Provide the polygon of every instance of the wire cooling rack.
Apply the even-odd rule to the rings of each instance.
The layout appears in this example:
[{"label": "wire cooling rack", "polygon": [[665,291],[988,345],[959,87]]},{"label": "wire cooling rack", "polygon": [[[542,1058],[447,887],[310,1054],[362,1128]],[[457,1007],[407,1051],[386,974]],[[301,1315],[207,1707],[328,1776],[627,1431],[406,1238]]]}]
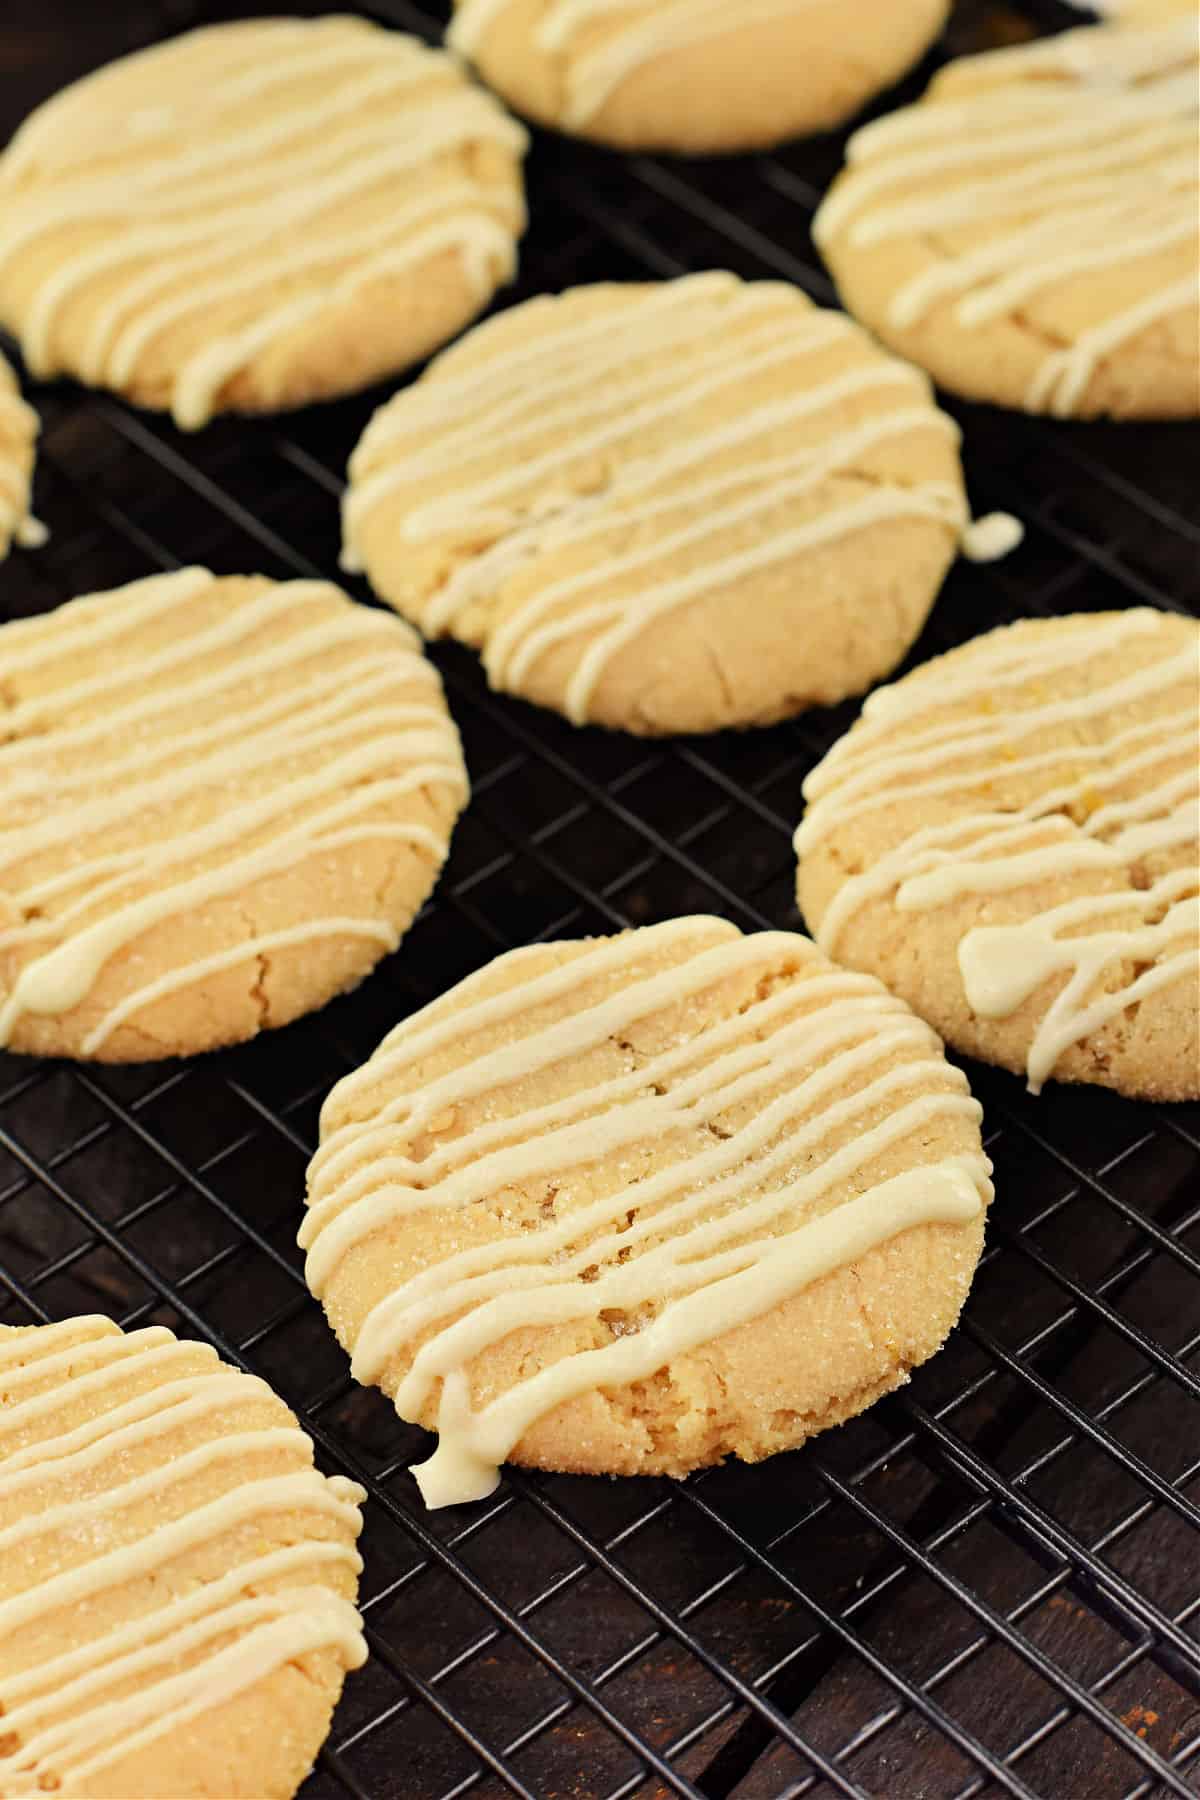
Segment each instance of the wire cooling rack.
[{"label": "wire cooling rack", "polygon": [[[377,1394],[359,1389],[302,1280],[294,1230],[321,1097],[400,1016],[510,945],[712,909],[748,928],[793,924],[791,835],[805,771],[854,716],[853,706],[751,734],[654,744],[583,731],[488,692],[470,655],[435,648],[465,740],[475,793],[438,891],[397,954],[355,995],[242,1049],[185,1063],[122,1069],[0,1059],[0,1318],[19,1323],[102,1309],[129,1326],[167,1322],[267,1377],[303,1418],[324,1462],[368,1486],[363,1596],[373,1658],[348,1687],[304,1800],[451,1800],[451,1796],[751,1800],[844,1795],[906,1800],[1003,1795],[1079,1800],[1194,1794],[1200,1754],[1200,1108],[1157,1108],[1053,1086],[1035,1102],[1007,1075],[972,1067],[998,1177],[987,1251],[959,1331],[907,1389],[796,1454],[675,1483],[509,1475],[489,1502],[427,1516],[406,1468],[426,1444]],[[336,573],[338,489],[347,454],[379,394],[273,422],[221,423],[190,439],[113,401],[64,386],[33,392],[45,423],[36,499],[51,542],[0,568],[0,616],[18,616],[186,560],[280,576]],[[1012,617],[1142,603],[1196,609],[1200,598],[1194,438],[1185,427],[1074,427],[961,407],[974,504],[1020,512],[1027,544],[1005,564],[955,570],[915,655],[919,660]],[[529,168],[533,222],[513,299],[581,281],[672,275],[710,265],[793,280],[820,301],[833,299],[808,237],[812,209],[841,157],[832,137],[766,157],[685,164],[539,140]],[[253,8],[174,0],[6,0],[0,28],[0,134],[64,79],[172,29]],[[947,43],[954,51],[1066,21],[1059,9],[960,5]],[[434,36],[446,7],[380,0],[378,17]]]}]

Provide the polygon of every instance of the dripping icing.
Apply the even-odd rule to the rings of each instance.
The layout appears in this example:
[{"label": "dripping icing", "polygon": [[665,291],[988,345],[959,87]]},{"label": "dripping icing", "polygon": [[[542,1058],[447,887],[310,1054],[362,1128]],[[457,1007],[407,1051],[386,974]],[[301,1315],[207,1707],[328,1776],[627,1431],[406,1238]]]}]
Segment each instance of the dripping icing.
[{"label": "dripping icing", "polygon": [[7,536],[23,548],[37,548],[46,541],[46,529],[30,516],[30,463],[39,428],[38,416],[18,392],[15,379],[6,361],[0,355],[0,545]]}]

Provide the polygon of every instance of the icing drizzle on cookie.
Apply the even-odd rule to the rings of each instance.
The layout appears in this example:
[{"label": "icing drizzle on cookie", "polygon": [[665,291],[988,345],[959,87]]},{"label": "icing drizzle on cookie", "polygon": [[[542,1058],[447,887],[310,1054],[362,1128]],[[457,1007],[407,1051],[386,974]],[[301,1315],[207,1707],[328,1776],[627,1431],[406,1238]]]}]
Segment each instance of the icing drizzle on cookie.
[{"label": "icing drizzle on cookie", "polygon": [[[170,375],[169,402],[177,424],[192,430],[208,421],[228,383],[254,359],[369,282],[409,273],[449,251],[457,256],[480,302],[512,273],[521,206],[506,186],[468,180],[468,157],[479,146],[522,154],[526,135],[484,92],[464,84],[449,61],[400,33],[337,17],[311,22],[264,20],[199,31],[103,69],[38,109],[0,160],[0,282],[23,255],[46,265],[19,309],[23,352],[33,373],[45,376],[70,366],[95,385],[126,386],[152,361],[171,330],[187,328],[188,348]],[[86,341],[64,362],[63,341],[77,306],[91,304]],[[162,88],[162,104],[137,111],[128,98],[152,89]],[[199,329],[210,313],[232,306],[217,331]]]},{"label": "icing drizzle on cookie", "polygon": [[[551,0],[533,36],[537,49],[552,57],[567,57],[562,124],[568,131],[584,128],[629,77],[654,59],[752,25],[792,19],[816,4],[818,0],[739,0],[734,20],[727,0]],[[514,0],[461,0],[447,33],[446,45],[468,59],[475,56],[488,32]],[[610,24],[615,28],[593,47],[572,56],[580,37]]]},{"label": "icing drizzle on cookie", "polygon": [[[1007,1018],[1053,978],[1064,978],[1033,1027],[1027,1060],[1028,1084],[1037,1093],[1066,1050],[1142,1000],[1176,983],[1200,985],[1200,775],[1195,754],[1200,695],[1200,630],[1147,608],[1087,621],[1069,620],[1062,631],[1002,629],[869,698],[859,722],[804,783],[808,809],[794,841],[801,858],[857,818],[923,803],[951,802],[955,816],[914,830],[838,888],[814,935],[829,955],[837,955],[848,927],[864,905],[887,896],[902,913],[934,910],[964,895],[1003,896],[1055,877],[1075,877],[1094,890],[1017,919],[972,927],[958,943],[958,960],[966,1000],[978,1017]],[[1096,686],[1055,698],[1054,679],[1125,648],[1131,661]],[[996,786],[1003,778],[1030,782],[1036,795],[1014,810],[996,805]],[[964,709],[955,720],[940,716],[950,707]]]},{"label": "icing drizzle on cookie", "polygon": [[[1094,276],[1098,320],[1043,355],[1025,397],[1028,410],[1068,416],[1079,406],[1100,361],[1148,327],[1194,307],[1200,297],[1196,136],[1200,23],[1193,15],[1137,28],[1091,28],[953,63],[925,100],[864,127],[849,141],[846,170],[816,214],[813,236],[823,249],[840,242],[864,249],[910,237],[940,244],[951,231],[970,230],[973,238],[901,282],[889,301],[888,323],[899,332],[922,325],[937,305],[952,303],[955,325],[970,328],[1017,316],[1057,283],[1078,275]],[[1114,301],[1104,310],[1110,272],[1145,266],[1141,291],[1113,280]]]},{"label": "icing drizzle on cookie", "polygon": [[[265,1383],[222,1366],[211,1351],[155,1326],[125,1335],[107,1318],[86,1317],[28,1332],[0,1333],[0,1553],[8,1578],[0,1605],[0,1641],[25,1647],[17,1668],[0,1676],[5,1748],[0,1751],[0,1793],[28,1793],[40,1785],[75,1792],[115,1761],[155,1744],[309,1652],[333,1651],[348,1670],[367,1656],[357,1612],[326,1580],[337,1571],[359,1572],[360,1486],[313,1469],[311,1443],[295,1423],[221,1430],[220,1414],[274,1398]],[[249,1527],[278,1513],[323,1521],[310,1540],[255,1552]],[[225,1539],[230,1567],[212,1580],[170,1578],[186,1558]],[[103,1600],[117,1589],[150,1590],[154,1593],[123,1623],[104,1619]],[[147,1499],[161,1500],[162,1521],[136,1536],[127,1523],[130,1508]],[[45,1624],[66,1608],[73,1622],[63,1650],[53,1650]],[[178,1493],[196,1475],[213,1497],[180,1507]],[[57,1543],[54,1572],[33,1578],[34,1561]],[[152,1466],[130,1478],[128,1467],[148,1455]],[[182,1452],[172,1434],[183,1431],[197,1441]],[[62,1420],[78,1409],[83,1421],[64,1430]],[[256,1472],[236,1476],[239,1460]]]},{"label": "icing drizzle on cookie", "polygon": [[[347,1257],[382,1253],[387,1234],[418,1213],[465,1220],[460,1247],[414,1271],[363,1318],[352,1340],[355,1377],[376,1382],[405,1357],[394,1400],[403,1418],[422,1419],[434,1398],[439,1450],[415,1473],[430,1506],[482,1497],[496,1485],[498,1467],[537,1420],[574,1395],[644,1378],[916,1225],[971,1221],[990,1192],[987,1159],[972,1152],[911,1168],[913,1135],[953,1118],[977,1122],[980,1110],[927,1027],[869,978],[825,967],[806,940],[785,932],[743,937],[723,921],[695,917],[572,948],[577,953],[498,992],[479,994],[481,978],[530,958],[519,950],[392,1032],[369,1062],[334,1088],[323,1112],[323,1142],[309,1169],[309,1214],[300,1233],[310,1287],[324,1295]],[[482,1405],[472,1400],[471,1365],[519,1327],[580,1324],[583,1346],[542,1364]],[[687,1025],[687,1007],[716,984],[742,978],[751,996],[734,1015],[700,1029]],[[548,1196],[533,1230],[531,1198],[507,1208],[512,1228],[495,1235],[465,1228],[477,1207],[494,1208],[516,1188]],[[629,1041],[674,1007],[683,1017],[656,1052],[635,1058]],[[627,1066],[617,1076],[589,1073],[597,1053],[616,1044]],[[663,1139],[672,1143],[668,1166],[639,1175],[639,1165]],[[560,1096],[530,1105],[520,1094],[539,1076]],[[452,1047],[453,1067],[431,1076],[427,1059]],[[877,1157],[892,1173],[866,1177]]]},{"label": "icing drizzle on cookie", "polygon": [[0,356],[0,551],[6,539],[13,539],[25,547],[34,547],[45,541],[45,531],[29,514],[30,482],[30,463],[39,425],[36,413],[21,397],[11,370],[4,358]]},{"label": "icing drizzle on cookie", "polygon": [[[890,520],[928,520],[964,539],[970,552],[985,558],[1006,553],[1020,537],[1015,520],[974,536],[959,480],[859,480],[856,471],[873,450],[929,432],[956,443],[958,427],[934,406],[925,377],[892,359],[865,356],[862,334],[845,316],[798,303],[795,291],[771,282],[743,284],[731,275],[710,272],[654,288],[588,317],[549,301],[540,304],[543,328],[530,340],[496,348],[497,325],[485,325],[375,415],[352,459],[344,509],[345,567],[360,570],[375,521],[385,521],[420,553],[445,546],[452,567],[431,590],[404,603],[428,635],[454,631],[538,556],[579,551],[577,572],[505,602],[502,621],[487,632],[483,658],[493,687],[519,692],[536,663],[566,643],[574,651],[564,710],[576,724],[587,720],[597,688],[613,658],[659,618],[749,577]],[[737,403],[738,386],[777,375],[771,396]],[[678,575],[666,572],[707,545],[710,558]],[[824,427],[798,446],[794,429],[811,420]],[[809,358],[823,358],[820,376],[806,374]],[[819,507],[815,497],[832,485],[837,496]],[[703,415],[713,405],[723,407],[718,423]]]},{"label": "icing drizzle on cookie", "polygon": [[[0,631],[0,664],[17,697],[0,715],[0,793],[5,797],[0,842],[0,965],[11,971],[0,985],[0,1043],[7,1042],[23,1015],[67,1013],[87,998],[109,964],[153,929],[295,869],[314,854],[382,840],[408,847],[435,870],[445,853],[446,831],[423,822],[424,792],[437,789],[461,803],[467,788],[456,731],[442,701],[439,679],[406,626],[354,605],[328,583],[268,584],[215,618],[191,610],[214,586],[210,571],[191,568],[82,600]],[[81,1045],[83,1055],[98,1053],[118,1026],[164,996],[298,943],[364,938],[394,949],[398,932],[369,906],[360,916],[313,915],[261,932],[247,915],[244,931],[133,986],[95,1021]],[[96,672],[56,685],[53,666],[65,658],[91,658]]]}]

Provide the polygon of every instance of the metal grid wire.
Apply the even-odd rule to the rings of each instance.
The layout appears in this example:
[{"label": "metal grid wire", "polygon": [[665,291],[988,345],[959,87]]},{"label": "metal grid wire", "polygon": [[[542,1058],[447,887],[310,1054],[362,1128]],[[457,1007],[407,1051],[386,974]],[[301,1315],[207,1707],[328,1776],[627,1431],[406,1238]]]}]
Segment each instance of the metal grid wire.
[{"label": "metal grid wire", "polygon": [[[351,1680],[304,1800],[448,1800],[455,1796],[780,1800],[784,1796],[1135,1798],[1195,1793],[1200,1760],[1200,1107],[1155,1108],[1054,1086],[1036,1102],[1011,1077],[972,1066],[998,1176],[988,1248],[959,1332],[906,1390],[797,1454],[674,1483],[508,1475],[491,1501],[427,1516],[406,1468],[425,1445],[378,1394],[358,1389],[302,1278],[294,1235],[320,1098],[400,1016],[510,945],[712,909],[748,928],[794,924],[790,841],[804,772],[854,716],[852,705],[751,734],[653,744],[583,731],[487,691],[473,657],[437,647],[476,790],[439,888],[402,947],[357,994],[247,1047],[182,1064],[94,1069],[0,1058],[0,1318],[15,1323],[104,1309],[128,1326],[167,1322],[268,1378],[303,1418],[323,1461],[367,1485],[363,1600],[373,1659]],[[18,616],[185,560],[280,577],[335,573],[340,472],[377,395],[272,422],[221,422],[194,439],[108,399],[64,387],[34,393],[45,421],[37,500],[51,543],[0,573],[0,615]],[[1200,536],[1185,427],[1073,427],[960,407],[975,508],[1011,507],[1028,522],[1027,544],[1006,564],[955,570],[914,661],[1013,617],[1142,603],[1198,609]],[[841,156],[837,138],[758,158],[683,164],[539,140],[529,169],[533,221],[514,298],[584,280],[665,276],[711,265],[794,280],[820,301],[833,297],[808,239],[811,211]],[[170,29],[253,7],[154,0],[92,10],[85,0],[10,0],[36,21],[41,54],[0,128],[70,74]],[[1049,4],[1018,13],[978,3],[958,7],[949,47],[1063,21]],[[435,37],[446,5],[379,0],[377,16]]]}]

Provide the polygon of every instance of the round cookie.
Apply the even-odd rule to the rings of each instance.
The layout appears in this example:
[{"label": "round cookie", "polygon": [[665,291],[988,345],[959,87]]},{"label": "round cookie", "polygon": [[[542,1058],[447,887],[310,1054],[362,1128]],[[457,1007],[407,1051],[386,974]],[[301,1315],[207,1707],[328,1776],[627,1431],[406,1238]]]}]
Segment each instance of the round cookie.
[{"label": "round cookie", "polygon": [[1197,841],[1200,624],[1171,614],[1136,608],[1125,612],[1022,622],[976,639],[869,697],[860,719],[804,784],[808,808],[797,836],[800,905],[810,929],[827,953],[886,982],[958,1049],[1026,1075],[1035,1093],[1048,1078],[1101,1084],[1128,1095],[1158,1099],[1200,1098],[1200,848]]},{"label": "round cookie", "polygon": [[1123,22],[1131,20],[1139,22],[1194,14],[1194,0],[1068,0],[1079,9],[1105,19],[1118,19]]},{"label": "round cookie", "polygon": [[0,560],[5,556],[12,542],[29,546],[41,541],[41,530],[30,517],[29,504],[35,445],[39,427],[37,414],[22,400],[12,368],[0,354]]},{"label": "round cookie", "polygon": [[359,389],[420,359],[460,330],[512,273],[524,215],[520,169],[526,134],[444,54],[348,15],[312,20],[268,18],[202,28],[118,61],[68,88],[31,115],[0,159],[0,318],[20,339],[28,367],[40,377],[62,372],[172,414],[182,428],[198,428],[218,411],[272,412]]},{"label": "round cookie", "polygon": [[1200,411],[1200,301],[1196,139],[1199,23],[1192,4],[1132,15],[1128,23],[1086,27],[1029,45],[964,58],[941,71],[922,100],[862,129],[850,141],[847,164],[817,213],[813,232],[847,307],[892,348],[928,370],[942,387],[970,398],[1057,416],[1135,418],[1193,417]]},{"label": "round cookie", "polygon": [[934,406],[925,378],[882,352],[844,315],[816,308],[794,287],[711,273],[663,284],[591,286],[532,300],[482,324],[376,413],[352,458],[344,512],[345,567],[366,570],[375,590],[431,636],[449,633],[480,649],[492,686],[563,712],[570,720],[654,734],[762,724],[861,692],[900,662],[925,620],[968,521],[955,425]]},{"label": "round cookie", "polygon": [[362,1488],[314,1469],[311,1442],[265,1382],[222,1364],[212,1350],[156,1326],[125,1334],[106,1317],[80,1317],[58,1325],[0,1329],[0,1788],[4,1795],[145,1796],[147,1800],[257,1800],[294,1795],[323,1741],[346,1673],[367,1656],[355,1601]]},{"label": "round cookie", "polygon": [[957,1318],[981,1249],[990,1165],[981,1150],[979,1108],[931,1031],[873,980],[833,967],[806,938],[782,931],[745,936],[724,920],[698,916],[602,939],[535,946],[505,954],[397,1028],[325,1101],[302,1234],[308,1276],[361,1380],[382,1386],[403,1416],[441,1433],[437,1453],[415,1472],[428,1505],[450,1504],[490,1493],[501,1461],[582,1473],[682,1475],[731,1455],[755,1461],[858,1413],[936,1351]]},{"label": "round cookie", "polygon": [[436,672],[400,621],[356,605],[330,583],[226,578],[195,567],[69,603],[46,616],[0,627],[0,818],[0,1044],[26,1052],[130,1062],[193,1053],[247,1038],[313,1009],[357,983],[392,949],[433,885],[467,789],[461,751]]},{"label": "round cookie", "polygon": [[618,147],[693,153],[742,151],[833,128],[847,119],[917,62],[942,29],[950,0],[859,0],[851,26],[843,0],[690,0],[458,0],[446,43],[476,65],[486,80],[519,111],[544,124]]}]

